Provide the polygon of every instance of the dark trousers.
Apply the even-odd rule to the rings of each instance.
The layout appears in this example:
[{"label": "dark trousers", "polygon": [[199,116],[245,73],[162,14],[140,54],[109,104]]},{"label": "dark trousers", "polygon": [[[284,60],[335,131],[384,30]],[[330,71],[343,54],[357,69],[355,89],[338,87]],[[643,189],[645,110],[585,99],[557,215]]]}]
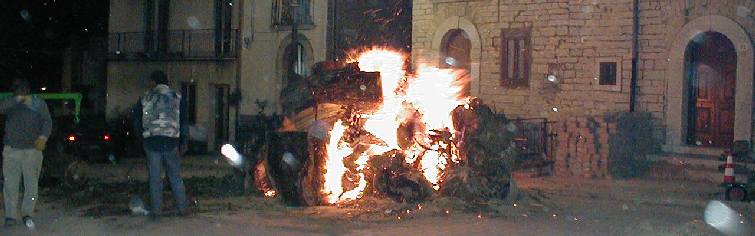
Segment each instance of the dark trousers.
[{"label": "dark trousers", "polygon": [[180,159],[178,155],[178,150],[174,148],[174,149],[167,151],[157,151],[145,149],[149,174],[149,183],[151,203],[151,212],[157,215],[161,214],[163,185],[163,182],[161,178],[162,167],[164,166],[166,170],[166,174],[169,181],[176,204],[177,210],[181,212],[185,211],[187,206],[186,200],[185,187],[180,175]]}]

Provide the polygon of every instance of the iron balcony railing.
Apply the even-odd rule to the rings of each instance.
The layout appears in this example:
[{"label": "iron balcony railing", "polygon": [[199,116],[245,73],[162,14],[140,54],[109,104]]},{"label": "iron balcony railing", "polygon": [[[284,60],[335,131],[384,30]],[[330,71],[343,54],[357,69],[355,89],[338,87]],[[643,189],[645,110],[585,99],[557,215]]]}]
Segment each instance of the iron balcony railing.
[{"label": "iron balcony railing", "polygon": [[313,7],[312,0],[273,0],[272,13],[272,23],[274,27],[282,27],[293,26],[295,22],[299,26],[310,26],[314,25],[312,14],[313,12]]},{"label": "iron balcony railing", "polygon": [[157,32],[117,32],[109,34],[108,45],[109,60],[228,60],[238,58],[239,42],[239,33],[238,29],[226,30],[204,29],[206,30],[173,30],[161,34]]}]

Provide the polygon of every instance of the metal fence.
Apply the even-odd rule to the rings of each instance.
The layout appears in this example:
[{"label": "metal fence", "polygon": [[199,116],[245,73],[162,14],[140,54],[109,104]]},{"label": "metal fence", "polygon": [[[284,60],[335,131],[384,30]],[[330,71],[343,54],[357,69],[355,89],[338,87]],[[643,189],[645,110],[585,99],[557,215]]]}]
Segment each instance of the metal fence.
[{"label": "metal fence", "polygon": [[204,30],[178,30],[168,31],[165,35],[165,39],[160,39],[155,32],[124,32],[110,33],[108,41],[108,53],[110,60],[211,60],[236,59],[239,45],[239,30],[224,30],[206,29]]},{"label": "metal fence", "polygon": [[551,130],[551,122],[544,118],[533,118],[531,119],[514,119],[509,121],[514,125],[514,135],[513,142],[519,150],[521,155],[525,157],[538,156],[542,156],[546,158],[551,158],[554,145],[553,140],[555,135]]}]

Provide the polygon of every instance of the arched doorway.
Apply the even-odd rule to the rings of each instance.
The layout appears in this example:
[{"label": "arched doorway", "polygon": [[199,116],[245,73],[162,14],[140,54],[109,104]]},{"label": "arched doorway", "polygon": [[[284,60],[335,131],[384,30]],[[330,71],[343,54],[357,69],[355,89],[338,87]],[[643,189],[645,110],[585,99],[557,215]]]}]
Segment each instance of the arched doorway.
[{"label": "arched doorway", "polygon": [[[469,77],[471,70],[471,41],[466,33],[460,29],[452,29],[447,32],[442,42],[440,57],[440,68],[449,68],[462,70],[462,76]],[[467,79],[467,83],[465,83],[463,92],[465,96],[470,95],[470,90],[471,88],[469,79]]]},{"label": "arched doorway", "polygon": [[688,94],[687,141],[688,145],[729,148],[734,140],[735,95],[737,62],[737,54],[733,44],[726,36],[720,33],[710,31],[696,35],[688,44],[685,53],[685,77],[688,81],[686,90]]},{"label": "arched doorway", "polygon": [[716,32],[724,35],[736,50],[736,62],[734,103],[735,109],[733,127],[733,137],[734,141],[743,140],[752,140],[754,131],[753,126],[753,79],[753,72],[755,68],[752,40],[746,30],[736,22],[729,18],[718,15],[707,15],[691,20],[674,33],[670,34],[668,54],[668,62],[665,74],[666,82],[665,105],[666,151],[672,152],[716,155],[720,154],[721,148],[700,147],[696,145],[689,145],[689,126],[690,116],[695,114],[690,112],[691,98],[687,66],[688,58],[685,57],[688,45],[702,32]]}]

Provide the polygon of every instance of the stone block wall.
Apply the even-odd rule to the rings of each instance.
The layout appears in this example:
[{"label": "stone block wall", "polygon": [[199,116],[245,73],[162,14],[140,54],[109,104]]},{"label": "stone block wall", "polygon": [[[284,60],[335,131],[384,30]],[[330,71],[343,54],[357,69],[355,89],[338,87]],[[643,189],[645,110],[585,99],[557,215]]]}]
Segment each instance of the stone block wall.
[{"label": "stone block wall", "polygon": [[[471,37],[472,46],[472,64],[479,63],[479,74],[471,86],[480,88],[477,95],[496,110],[512,117],[525,118],[541,117],[556,120],[572,117],[593,116],[629,110],[632,55],[633,0],[414,0],[413,5],[413,40],[412,59],[415,64],[424,63],[435,65],[440,63],[440,38],[450,29],[461,28]],[[670,70],[672,43],[686,24],[703,16],[718,15],[731,20],[748,34],[750,39],[755,39],[755,1],[747,0],[640,0],[640,42],[638,64],[637,111],[650,112],[659,124],[667,124],[670,116],[682,116],[684,112],[668,108],[669,90],[676,89],[683,92],[685,88],[669,88],[669,78],[681,77],[682,72]],[[531,27],[532,55],[529,88],[506,88],[500,84],[500,35],[502,29],[520,28]],[[598,85],[598,63],[602,61],[615,61],[619,67],[617,72],[621,82],[617,89]],[[559,83],[555,85],[544,78],[551,73],[557,76]],[[753,65],[738,65],[738,69],[752,69]],[[662,136],[668,136],[668,132],[658,132]]]}]

